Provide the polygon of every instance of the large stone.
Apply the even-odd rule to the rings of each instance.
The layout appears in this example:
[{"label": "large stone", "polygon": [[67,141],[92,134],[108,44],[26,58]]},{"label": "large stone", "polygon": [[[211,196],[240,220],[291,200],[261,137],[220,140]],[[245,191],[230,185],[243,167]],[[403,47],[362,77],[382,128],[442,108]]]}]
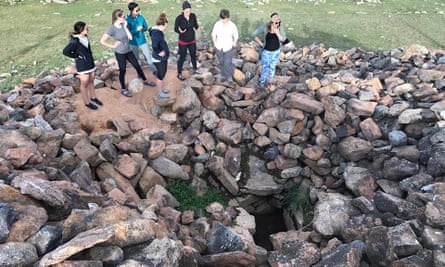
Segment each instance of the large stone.
[{"label": "large stone", "polygon": [[237,195],[239,190],[239,187],[236,180],[235,179],[225,167],[224,169],[224,160],[223,158],[218,156],[213,156],[215,157],[212,157],[208,160],[207,165],[208,169],[212,172],[225,188],[233,195]]},{"label": "large stone", "polygon": [[26,242],[9,242],[5,244],[0,244],[0,266],[33,266],[33,264],[37,262],[38,258],[37,252],[35,247],[31,244]]},{"label": "large stone", "polygon": [[341,156],[348,160],[353,161],[358,161],[367,157],[369,152],[371,151],[373,147],[371,143],[370,142],[357,137],[349,136],[342,140],[339,144],[339,152]]}]

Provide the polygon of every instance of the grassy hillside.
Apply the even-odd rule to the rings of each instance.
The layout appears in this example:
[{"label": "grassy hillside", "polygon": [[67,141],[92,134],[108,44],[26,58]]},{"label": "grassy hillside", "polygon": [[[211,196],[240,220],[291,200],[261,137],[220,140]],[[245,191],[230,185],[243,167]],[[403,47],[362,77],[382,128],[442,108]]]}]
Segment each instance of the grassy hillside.
[{"label": "grassy hillside", "polygon": [[[229,1],[217,0],[191,0],[193,12],[197,14],[203,30],[199,37],[202,42],[210,43],[210,34],[213,24],[217,20],[220,8],[229,8],[232,19],[238,26],[241,36],[241,41],[250,41],[250,34],[258,24],[268,19],[271,12],[276,11],[281,14],[283,23],[286,27],[288,37],[300,46],[316,43],[323,43],[327,46],[345,50],[356,46],[369,51],[386,50],[415,43],[423,45],[431,49],[441,49],[445,47],[445,28],[443,24],[445,17],[445,0],[381,0],[383,4],[369,4],[357,5],[356,0],[325,0],[326,3],[317,4],[314,0],[277,0],[233,0]],[[111,23],[111,11],[116,8],[128,9],[123,1],[112,1],[117,3],[107,4],[105,0],[79,0],[68,5],[50,4],[43,4],[36,0],[25,0],[20,4],[13,6],[2,5],[0,9],[0,90],[9,90],[24,78],[37,76],[44,71],[68,65],[72,62],[62,55],[61,51],[68,40],[68,33],[75,21],[82,20],[90,24],[90,37],[96,59],[101,59],[113,56],[113,51],[100,45],[99,39]],[[165,12],[170,20],[170,28],[167,33],[167,38],[173,50],[176,46],[177,35],[172,30],[175,17],[181,12],[181,5],[175,0],[159,0],[159,4],[154,4],[139,2],[143,14],[152,26],[159,12]]]}]

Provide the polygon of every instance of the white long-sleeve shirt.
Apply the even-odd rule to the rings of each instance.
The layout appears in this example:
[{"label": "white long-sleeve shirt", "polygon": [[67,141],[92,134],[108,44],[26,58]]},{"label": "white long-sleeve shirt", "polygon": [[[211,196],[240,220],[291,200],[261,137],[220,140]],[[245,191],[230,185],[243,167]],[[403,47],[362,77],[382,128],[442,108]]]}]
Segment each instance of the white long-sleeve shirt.
[{"label": "white long-sleeve shirt", "polygon": [[221,19],[215,23],[212,32],[212,39],[214,43],[215,48],[224,52],[231,50],[235,46],[237,42],[239,37],[237,27],[233,22],[229,20],[225,22]]}]

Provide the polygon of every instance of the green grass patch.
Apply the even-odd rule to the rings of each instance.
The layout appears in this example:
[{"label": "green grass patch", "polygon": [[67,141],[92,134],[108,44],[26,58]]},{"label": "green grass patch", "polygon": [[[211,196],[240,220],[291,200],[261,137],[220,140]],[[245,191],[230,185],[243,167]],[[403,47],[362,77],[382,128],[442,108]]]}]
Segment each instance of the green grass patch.
[{"label": "green grass patch", "polygon": [[[441,27],[445,17],[445,2],[441,0],[385,0],[380,4],[371,4],[357,5],[355,0],[326,0],[326,3],[316,4],[312,1],[269,0],[251,0],[215,1],[203,0],[198,3],[192,0],[192,11],[197,14],[202,30],[198,35],[199,42],[211,44],[210,34],[214,23],[218,18],[220,8],[228,8],[231,12],[231,19],[237,24],[242,42],[250,42],[253,30],[261,23],[268,20],[271,13],[275,11],[280,13],[288,36],[298,47],[322,42],[325,46],[346,50],[356,46],[369,51],[385,50],[417,43],[431,49],[441,49],[445,47],[445,27]],[[24,0],[16,5],[2,5],[0,9],[1,24],[0,33],[0,91],[9,90],[25,78],[39,76],[42,72],[65,67],[73,62],[69,59],[63,56],[61,52],[68,39],[68,34],[76,21],[82,20],[90,25],[90,37],[95,58],[99,61],[113,56],[113,51],[99,44],[100,38],[111,23],[111,12],[118,7],[127,10],[126,3],[120,1],[110,4],[103,0],[78,0],[67,5],[51,4],[36,0]],[[163,0],[156,4],[139,2],[142,12],[151,26],[160,12],[165,12],[170,22],[165,36],[172,50],[177,47],[177,34],[173,32],[174,19],[181,11],[181,5],[175,0]]]},{"label": "green grass patch", "polygon": [[284,200],[283,202],[284,206],[292,217],[298,209],[302,210],[303,214],[303,226],[309,225],[312,220],[314,215],[313,210],[313,206],[310,200],[309,196],[309,192],[306,186],[299,186],[294,184],[285,190],[283,194],[284,196]]},{"label": "green grass patch", "polygon": [[209,214],[205,212],[205,208],[212,203],[217,202],[221,204],[226,208],[228,201],[228,196],[223,195],[222,191],[215,188],[208,188],[202,196],[198,196],[196,190],[183,180],[173,180],[166,188],[176,199],[180,204],[178,210],[182,212],[188,210],[192,210],[196,212],[194,213],[209,215]]}]

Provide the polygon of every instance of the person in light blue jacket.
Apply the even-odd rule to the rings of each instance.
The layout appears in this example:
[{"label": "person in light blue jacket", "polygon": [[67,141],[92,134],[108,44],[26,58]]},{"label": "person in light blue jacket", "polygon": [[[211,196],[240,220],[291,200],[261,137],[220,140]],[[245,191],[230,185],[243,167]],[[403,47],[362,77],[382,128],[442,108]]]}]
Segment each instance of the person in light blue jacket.
[{"label": "person in light blue jacket", "polygon": [[148,66],[155,75],[156,69],[153,63],[151,57],[147,40],[145,36],[145,32],[147,32],[148,28],[148,24],[145,19],[141,13],[139,5],[135,2],[130,2],[128,5],[129,13],[126,18],[128,28],[133,37],[133,38],[129,43],[132,50],[137,59],[139,60],[139,48],[140,48],[146,59]]}]

